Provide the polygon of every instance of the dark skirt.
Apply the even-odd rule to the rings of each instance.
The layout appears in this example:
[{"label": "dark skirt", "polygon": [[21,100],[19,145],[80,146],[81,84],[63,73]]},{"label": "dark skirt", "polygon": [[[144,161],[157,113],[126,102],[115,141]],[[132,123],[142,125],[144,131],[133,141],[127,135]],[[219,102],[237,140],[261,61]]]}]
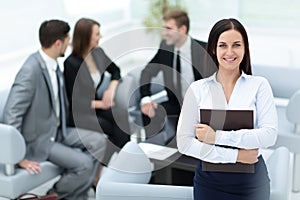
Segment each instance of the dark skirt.
[{"label": "dark skirt", "polygon": [[255,173],[243,173],[221,172],[210,172],[202,171],[202,161],[200,161],[197,166],[194,178],[194,200],[269,200],[270,194],[270,181],[268,175],[267,169],[263,158],[260,156],[258,161],[255,165]]}]

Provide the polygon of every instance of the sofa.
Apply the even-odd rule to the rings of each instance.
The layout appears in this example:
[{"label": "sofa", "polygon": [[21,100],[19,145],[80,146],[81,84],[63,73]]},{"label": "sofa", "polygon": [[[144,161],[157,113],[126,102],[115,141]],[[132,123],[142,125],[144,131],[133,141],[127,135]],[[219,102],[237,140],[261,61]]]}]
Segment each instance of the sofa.
[{"label": "sofa", "polygon": [[10,199],[16,199],[20,195],[24,193],[28,192],[41,185],[58,176],[63,170],[51,163],[46,161],[41,163],[41,168],[42,172],[39,174],[30,174],[25,170],[17,167],[16,164],[24,158],[25,154],[25,143],[24,139],[22,135],[18,130],[13,127],[9,125],[3,124],[3,112],[6,101],[9,93],[9,88],[4,90],[0,91],[0,133],[1,137],[0,144],[0,197],[4,197]]},{"label": "sofa", "polygon": [[[154,184],[148,184],[151,177],[152,165],[148,157],[144,153],[137,143],[130,141],[121,150],[117,156],[114,156],[106,168],[104,169],[96,190],[96,200],[157,200],[161,199],[166,200],[193,199],[193,187],[189,186],[178,186]],[[285,147],[281,147],[275,149],[267,159],[266,162],[271,182],[271,195],[270,200],[288,200],[289,164],[289,150]]]}]

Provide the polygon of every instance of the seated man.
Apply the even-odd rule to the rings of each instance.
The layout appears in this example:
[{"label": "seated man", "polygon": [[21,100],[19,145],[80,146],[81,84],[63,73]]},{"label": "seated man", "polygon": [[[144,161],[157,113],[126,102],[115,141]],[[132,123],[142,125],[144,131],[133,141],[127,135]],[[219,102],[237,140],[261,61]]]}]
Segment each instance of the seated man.
[{"label": "seated man", "polygon": [[39,37],[41,45],[41,49],[37,52],[29,56],[21,68],[16,77],[8,98],[4,113],[4,121],[19,130],[25,139],[26,147],[26,154],[24,160],[18,163],[19,167],[26,169],[30,173],[42,173],[39,162],[47,160],[65,169],[60,178],[51,191],[58,193],[60,199],[85,200],[88,198],[87,193],[95,178],[99,164],[98,159],[102,159],[106,146],[106,139],[102,133],[66,127],[66,115],[65,111],[67,104],[65,96],[64,81],[62,74],[58,66],[57,58],[63,56],[69,42],[69,32],[70,28],[67,23],[59,20],[50,20],[42,23],[39,30]]},{"label": "seated man", "polygon": [[[147,138],[151,138],[163,128],[166,115],[167,115],[170,122],[168,124],[172,126],[167,130],[173,130],[172,133],[167,133],[175,136],[176,128],[182,102],[185,92],[191,82],[201,79],[204,73],[203,66],[205,51],[205,47],[206,43],[199,41],[188,36],[189,26],[189,18],[186,12],[179,10],[171,10],[166,13],[163,18],[163,33],[164,39],[161,43],[158,51],[142,72],[140,80],[141,108],[143,115],[143,121]],[[163,72],[164,86],[167,92],[168,101],[163,102],[159,105],[155,102],[151,100],[151,94],[150,90],[152,77],[155,77],[159,72]]]}]

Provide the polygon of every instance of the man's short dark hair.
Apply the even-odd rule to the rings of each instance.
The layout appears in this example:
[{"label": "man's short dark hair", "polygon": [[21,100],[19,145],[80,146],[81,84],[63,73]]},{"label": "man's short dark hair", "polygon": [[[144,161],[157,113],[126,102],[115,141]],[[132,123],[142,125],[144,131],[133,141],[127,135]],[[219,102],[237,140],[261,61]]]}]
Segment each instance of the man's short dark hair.
[{"label": "man's short dark hair", "polygon": [[187,29],[186,33],[190,32],[189,31],[189,18],[187,12],[186,12],[183,10],[177,9],[173,9],[175,10],[170,10],[165,13],[163,17],[163,20],[169,20],[174,19],[176,23],[177,27],[180,27],[184,25],[188,28]]},{"label": "man's short dark hair", "polygon": [[51,47],[55,42],[57,40],[63,40],[67,37],[70,30],[70,26],[66,22],[59,20],[50,20],[48,21],[44,21],[41,25],[39,31],[39,39],[42,46],[42,47],[47,48]]}]

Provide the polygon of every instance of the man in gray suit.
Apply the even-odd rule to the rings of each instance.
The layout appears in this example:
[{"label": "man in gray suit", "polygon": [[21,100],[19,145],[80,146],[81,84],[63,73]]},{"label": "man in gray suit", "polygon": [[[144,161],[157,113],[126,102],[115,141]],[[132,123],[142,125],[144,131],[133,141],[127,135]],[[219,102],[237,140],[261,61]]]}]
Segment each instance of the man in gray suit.
[{"label": "man in gray suit", "polygon": [[24,160],[18,163],[19,167],[26,169],[30,173],[42,173],[39,162],[47,160],[63,168],[64,170],[60,178],[51,191],[58,193],[59,199],[78,200],[83,200],[87,199],[87,192],[92,185],[99,165],[99,159],[102,159],[106,148],[106,139],[104,134],[86,130],[73,128],[67,128],[65,124],[66,109],[67,103],[63,83],[57,61],[57,58],[63,56],[68,45],[70,37],[69,34],[70,27],[67,23],[59,20],[50,20],[42,23],[39,30],[39,37],[42,48],[39,51],[31,55],[25,62],[16,77],[8,98],[6,107],[4,113],[4,119],[6,123],[12,125],[18,129],[24,137],[26,144],[26,154]]}]

